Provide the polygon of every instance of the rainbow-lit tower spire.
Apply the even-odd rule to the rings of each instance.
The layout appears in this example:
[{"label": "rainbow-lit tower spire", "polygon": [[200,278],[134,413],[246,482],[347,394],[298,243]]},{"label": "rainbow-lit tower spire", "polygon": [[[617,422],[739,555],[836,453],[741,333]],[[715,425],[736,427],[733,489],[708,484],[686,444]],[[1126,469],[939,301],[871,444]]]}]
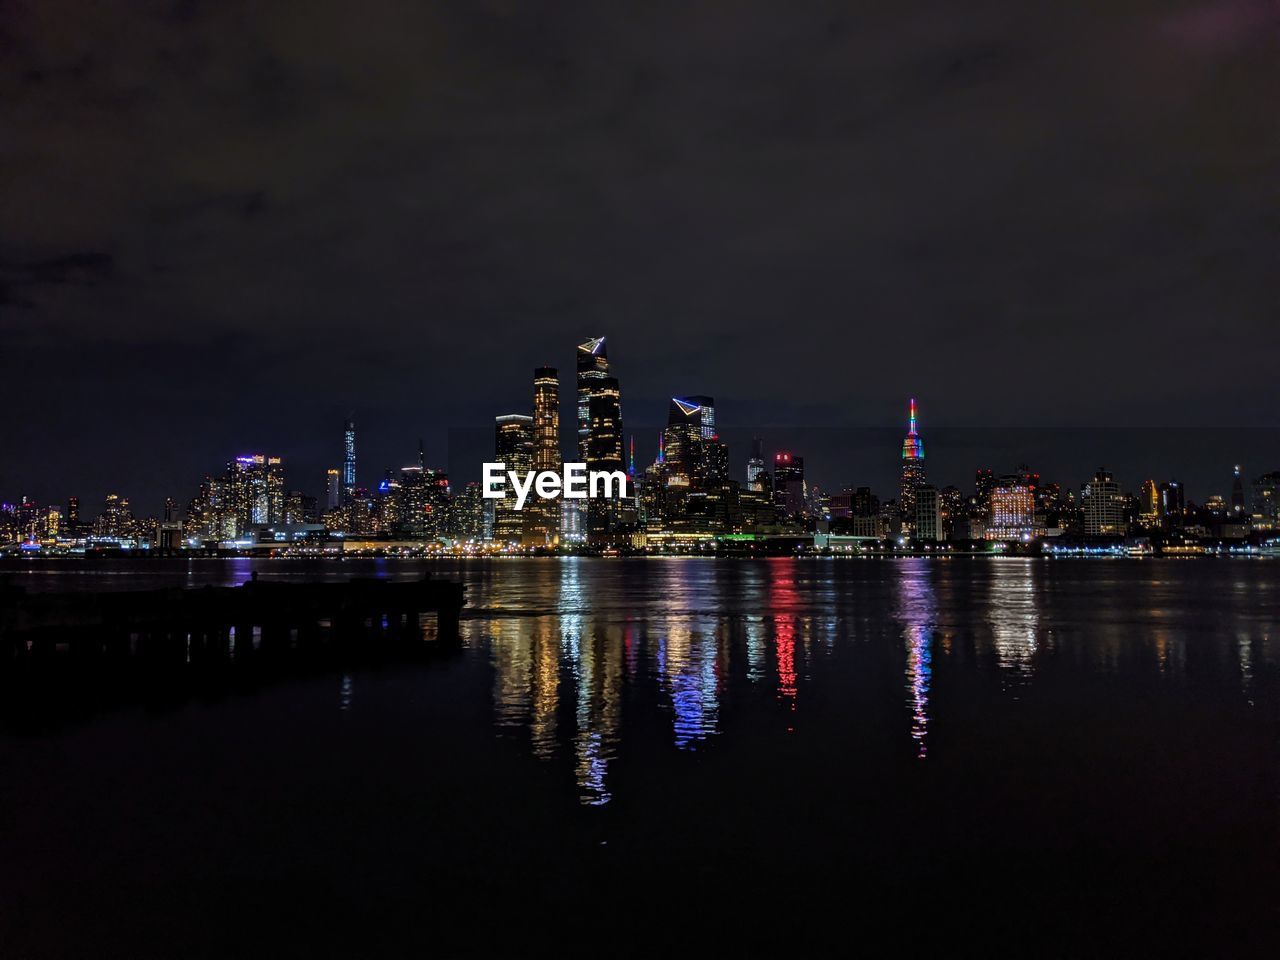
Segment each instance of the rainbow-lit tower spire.
[{"label": "rainbow-lit tower spire", "polygon": [[635,462],[635,446],[634,433],[629,437],[629,448],[628,475],[632,478],[636,477]]},{"label": "rainbow-lit tower spire", "polygon": [[902,454],[903,460],[924,460],[924,454],[923,443],[917,431],[917,416],[916,401],[912,397],[909,408],[909,428],[908,433],[903,442]]},{"label": "rainbow-lit tower spire", "polygon": [[914,398],[910,399],[909,429],[902,446],[902,465],[898,507],[904,530],[909,533],[914,527],[916,507],[917,493],[925,484],[924,452],[923,443],[917,431],[917,417],[916,402]]}]

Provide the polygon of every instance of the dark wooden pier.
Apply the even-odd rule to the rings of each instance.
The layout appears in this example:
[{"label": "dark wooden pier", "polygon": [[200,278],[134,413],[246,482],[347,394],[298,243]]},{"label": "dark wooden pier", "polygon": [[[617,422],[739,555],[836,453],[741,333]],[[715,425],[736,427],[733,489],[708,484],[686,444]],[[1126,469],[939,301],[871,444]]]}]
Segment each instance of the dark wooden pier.
[{"label": "dark wooden pier", "polygon": [[393,581],[368,579],[333,583],[262,582],[256,578],[240,586],[97,593],[29,593],[17,587],[0,585],[0,671],[43,664],[114,665],[197,665],[247,659],[285,658],[333,650],[402,649],[427,645],[431,615],[435,616],[434,648],[457,641],[459,617],[465,601],[463,584],[438,580]]}]

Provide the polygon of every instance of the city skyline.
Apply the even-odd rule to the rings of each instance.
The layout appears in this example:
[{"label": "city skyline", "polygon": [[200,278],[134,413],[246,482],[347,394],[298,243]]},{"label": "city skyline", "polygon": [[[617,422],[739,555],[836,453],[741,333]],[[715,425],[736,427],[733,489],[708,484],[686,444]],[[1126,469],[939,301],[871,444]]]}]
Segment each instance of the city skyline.
[{"label": "city skyline", "polygon": [[[469,468],[460,476],[431,463],[419,438],[415,463],[372,469],[359,453],[363,448],[354,410],[343,421],[338,465],[325,468],[322,489],[312,493],[276,452],[233,455],[223,474],[206,473],[194,498],[166,496],[162,517],[132,511],[128,492],[108,493],[104,510],[88,527],[77,527],[81,497],[69,494],[65,509],[23,495],[4,509],[20,531],[44,508],[51,532],[65,516],[68,531],[90,530],[99,537],[131,536],[141,522],[152,542],[168,548],[244,540],[255,529],[314,527],[359,536],[426,541],[438,538],[507,541],[526,548],[606,547],[689,542],[688,537],[754,532],[783,537],[807,530],[875,539],[1032,542],[1047,537],[1121,537],[1174,528],[1201,530],[1200,536],[1222,536],[1226,526],[1250,516],[1248,487],[1254,488],[1254,525],[1274,530],[1275,471],[1263,471],[1249,482],[1239,461],[1232,465],[1230,484],[1192,493],[1178,474],[1144,477],[1135,488],[1101,465],[1079,482],[1029,467],[981,460],[959,481],[932,471],[934,458],[927,459],[916,396],[909,399],[896,491],[857,478],[821,486],[802,446],[776,447],[770,462],[764,437],[753,434],[744,470],[736,480],[714,397],[703,394],[673,395],[650,462],[635,459],[635,433],[624,430],[624,393],[601,335],[576,344],[576,390],[562,392],[559,369],[547,365],[533,369],[530,413],[495,415],[489,451],[512,468],[555,472],[576,454],[591,469],[630,471],[633,487],[621,501],[580,504],[535,501],[524,514],[501,501],[485,507]],[[565,399],[574,405],[566,429],[560,422]],[[1229,540],[1249,533],[1232,525]]]},{"label": "city skyline", "polygon": [[[946,425],[947,402],[923,391],[930,413],[930,475],[945,485],[964,484],[977,464],[1001,471],[1025,462],[1043,463],[1046,476],[1090,475],[1099,463],[1111,468],[1124,485],[1157,476],[1177,479],[1202,499],[1231,493],[1230,469],[1249,460],[1240,451],[1258,451],[1252,476],[1272,470],[1265,458],[1269,451],[1280,451],[1280,431],[1233,425],[1222,427],[1124,427],[1115,425],[1099,428]],[[316,421],[299,421],[297,434],[231,445],[237,454],[267,449],[286,460],[295,476],[313,472],[317,477],[296,480],[294,485],[324,501],[331,496],[329,470],[338,470],[341,491],[349,490],[349,440],[357,417],[360,421],[360,461],[377,476],[422,459],[464,482],[479,481],[479,466],[491,451],[492,421],[453,428],[419,429],[412,437],[388,438],[389,425],[354,408],[342,414],[343,448],[335,457],[331,433],[318,441]],[[740,401],[728,400],[729,417],[717,424],[728,448],[730,476],[743,474],[757,440],[764,440],[768,455],[793,448],[809,457],[809,478],[829,491],[863,484],[885,490],[900,485],[901,461],[883,456],[887,438],[902,431],[890,425],[828,427],[812,424],[745,424],[731,415]],[[38,502],[63,502],[72,495],[87,503],[132,489],[131,499],[157,515],[165,499],[179,495],[188,482],[178,475],[178,460],[169,463],[126,459],[117,483],[96,471],[79,486],[38,473],[29,484],[19,484],[0,467],[0,500],[16,500],[25,495]],[[580,452],[584,381],[579,370],[577,390],[562,390],[555,410],[567,427],[558,431],[561,454]],[[665,429],[657,417],[636,418],[629,412],[619,435],[627,455],[637,443],[644,463]],[[673,400],[632,399],[628,389],[625,409],[671,407]],[[613,333],[578,343],[577,355],[597,342],[607,358],[605,343],[615,340]],[[616,394],[618,381],[604,359],[602,381]],[[514,362],[507,364],[517,385],[527,368]],[[563,359],[564,349],[534,354]],[[207,473],[219,461],[215,457],[196,472]],[[184,450],[188,460],[200,449],[193,444]],[[423,434],[434,437],[424,454]],[[404,452],[397,460],[387,452],[398,448]],[[624,364],[629,384],[634,364]],[[917,399],[914,391],[909,393],[913,413]],[[166,485],[157,477],[173,477]],[[309,438],[300,445],[297,435]]]}]

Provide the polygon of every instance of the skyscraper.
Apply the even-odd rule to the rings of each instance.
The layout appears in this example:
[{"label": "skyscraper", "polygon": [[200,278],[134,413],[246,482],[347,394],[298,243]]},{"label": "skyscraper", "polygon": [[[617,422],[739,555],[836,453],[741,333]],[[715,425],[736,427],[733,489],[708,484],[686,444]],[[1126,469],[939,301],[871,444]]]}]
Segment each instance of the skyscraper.
[{"label": "skyscraper", "polygon": [[342,479],[343,495],[345,499],[349,499],[353,496],[356,485],[356,440],[355,423],[353,418],[348,418],[344,425],[344,454]]},{"label": "skyscraper", "polygon": [[[507,470],[523,473],[533,468],[533,417],[525,415],[509,414],[495,417],[495,462],[504,463]],[[493,501],[493,540],[517,544],[523,540],[524,515],[514,509],[515,496],[508,484],[506,498]]]},{"label": "skyscraper", "polygon": [[902,445],[902,466],[899,503],[900,516],[908,523],[913,522],[915,515],[916,491],[925,484],[924,455],[923,443],[917,431],[917,421],[916,400],[911,398],[909,410],[909,429]]},{"label": "skyscraper", "polygon": [[1242,477],[1242,467],[1238,464],[1234,466],[1231,499],[1231,511],[1235,514],[1244,514],[1246,510],[1245,492]]},{"label": "skyscraper", "polygon": [[753,439],[751,456],[747,462],[746,475],[747,489],[752,491],[761,492],[763,488],[761,476],[765,471],[765,463],[763,451],[763,440],[757,437]]},{"label": "skyscraper", "polygon": [[919,540],[937,542],[945,539],[941,498],[936,487],[926,484],[916,489],[914,524],[913,525],[914,537]]},{"label": "skyscraper", "polygon": [[341,504],[342,495],[341,472],[336,468],[329,468],[326,472],[326,510],[336,510]]},{"label": "skyscraper", "polygon": [[1272,531],[1280,529],[1280,471],[1273,471],[1257,477],[1253,483],[1252,517],[1254,526],[1259,530]]},{"label": "skyscraper", "polygon": [[[620,392],[618,379],[610,376],[605,337],[588,339],[577,347],[577,404],[579,460],[585,463],[589,471],[616,471],[624,469]],[[598,544],[608,543],[621,515],[621,498],[611,502],[598,499],[589,500],[585,505],[585,530],[574,530],[575,538]],[[581,518],[576,511],[562,511],[562,527],[567,520],[576,524]]]},{"label": "skyscraper", "polygon": [[775,504],[783,518],[794,518],[802,516],[805,512],[807,493],[805,482],[804,459],[787,451],[780,451],[775,454],[773,477],[773,496]]},{"label": "skyscraper", "polygon": [[623,451],[618,381],[610,376],[605,337],[589,339],[577,346],[577,428],[579,460],[590,465],[594,458],[622,464]]},{"label": "skyscraper", "polygon": [[1119,487],[1111,474],[1100,467],[1092,480],[1082,485],[1082,496],[1081,505],[1084,534],[1089,537],[1123,537],[1126,530],[1124,510],[1125,503]]},{"label": "skyscraper", "polygon": [[[558,372],[555,368],[541,367],[534,370],[533,427],[533,470],[560,472],[563,462],[560,442],[559,421],[559,385]],[[526,523],[523,541],[528,546],[556,546],[559,538],[560,510],[558,500],[543,500],[534,496],[525,506]]]},{"label": "skyscraper", "polygon": [[663,434],[663,457],[669,476],[695,489],[718,485],[727,481],[727,449],[719,440],[716,424],[714,399],[707,395],[671,398],[667,427]]}]

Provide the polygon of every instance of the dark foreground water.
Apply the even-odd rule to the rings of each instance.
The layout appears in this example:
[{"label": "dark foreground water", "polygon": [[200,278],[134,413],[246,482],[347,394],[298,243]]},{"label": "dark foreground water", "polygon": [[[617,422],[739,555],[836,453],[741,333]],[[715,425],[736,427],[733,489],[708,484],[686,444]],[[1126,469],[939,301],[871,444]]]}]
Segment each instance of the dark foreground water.
[{"label": "dark foreground water", "polygon": [[[1280,563],[1248,562],[968,560],[828,561],[636,560],[515,560],[430,568],[467,580],[469,600],[461,651],[425,662],[336,671],[173,703],[106,707],[59,723],[0,731],[0,956],[289,956],[637,954],[958,954],[980,949],[995,956],[1274,956],[1280,922]],[[50,565],[11,574],[28,589],[100,589],[245,580],[247,561]],[[263,577],[420,576],[425,565],[370,562],[321,566],[257,563]]]}]

